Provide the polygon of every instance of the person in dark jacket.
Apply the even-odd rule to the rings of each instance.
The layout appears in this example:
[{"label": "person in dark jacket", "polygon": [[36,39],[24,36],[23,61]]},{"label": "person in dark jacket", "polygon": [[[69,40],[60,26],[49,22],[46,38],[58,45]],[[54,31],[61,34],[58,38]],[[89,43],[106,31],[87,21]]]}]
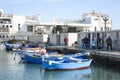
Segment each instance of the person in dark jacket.
[{"label": "person in dark jacket", "polygon": [[110,47],[110,50],[112,50],[112,40],[110,36],[106,39],[107,47],[107,51]]},{"label": "person in dark jacket", "polygon": [[50,42],[50,37],[48,36],[47,40],[47,44],[51,43]]},{"label": "person in dark jacket", "polygon": [[101,49],[101,38],[99,36],[97,39],[97,48],[100,49]]},{"label": "person in dark jacket", "polygon": [[82,48],[84,49],[85,47],[84,38],[81,40],[82,44]]},{"label": "person in dark jacket", "polygon": [[84,39],[85,48],[87,49],[88,47],[89,40],[86,36]]}]

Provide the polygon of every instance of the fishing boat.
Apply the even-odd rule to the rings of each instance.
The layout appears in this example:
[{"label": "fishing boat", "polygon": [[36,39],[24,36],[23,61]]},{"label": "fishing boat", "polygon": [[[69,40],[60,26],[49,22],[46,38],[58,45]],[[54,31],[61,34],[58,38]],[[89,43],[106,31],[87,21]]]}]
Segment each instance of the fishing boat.
[{"label": "fishing boat", "polygon": [[17,52],[16,53],[20,55],[21,59],[25,59],[27,57],[32,57],[33,58],[35,54],[37,57],[40,50],[39,47],[35,47],[37,48],[24,48],[21,50]]},{"label": "fishing boat", "polygon": [[47,69],[48,70],[65,70],[68,69],[66,70],[75,69],[82,69],[90,67],[90,65],[92,61],[92,59],[82,59],[70,57],[71,58],[66,58],[54,60],[45,60],[43,63],[43,68]]},{"label": "fishing boat", "polygon": [[[26,52],[25,54],[25,58],[24,58],[26,63],[31,63],[38,64],[42,64],[42,58],[43,60],[42,56],[43,55],[41,55],[36,52]],[[48,52],[48,55],[50,55],[49,59],[52,60],[57,59],[55,58],[60,57],[60,55],[56,55],[55,56],[56,52]],[[48,59],[48,58],[47,57],[47,59]]]},{"label": "fishing boat", "polygon": [[31,53],[27,54],[26,54],[25,58],[25,62],[28,63],[41,64],[42,64],[42,59],[41,55],[33,53],[29,54]]},{"label": "fishing boat", "polygon": [[[27,63],[41,64],[42,62],[42,55],[39,54],[40,50],[39,47],[35,47],[37,48],[25,48],[19,52],[16,52],[16,54],[19,54],[21,58],[22,59]],[[49,54],[53,55],[55,52],[46,52]]]},{"label": "fishing boat", "polygon": [[4,42],[5,47],[6,51],[12,51],[14,49],[19,49],[23,46],[22,45],[21,43],[12,43]]}]

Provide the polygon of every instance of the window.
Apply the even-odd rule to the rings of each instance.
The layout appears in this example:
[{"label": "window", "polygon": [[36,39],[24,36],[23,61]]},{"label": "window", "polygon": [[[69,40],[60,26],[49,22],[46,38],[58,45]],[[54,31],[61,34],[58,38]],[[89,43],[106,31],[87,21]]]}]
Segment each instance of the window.
[{"label": "window", "polygon": [[12,25],[10,25],[10,28],[12,28]]},{"label": "window", "polygon": [[27,32],[33,32],[33,26],[27,26]]},{"label": "window", "polygon": [[6,25],[6,28],[8,28],[8,25]]}]

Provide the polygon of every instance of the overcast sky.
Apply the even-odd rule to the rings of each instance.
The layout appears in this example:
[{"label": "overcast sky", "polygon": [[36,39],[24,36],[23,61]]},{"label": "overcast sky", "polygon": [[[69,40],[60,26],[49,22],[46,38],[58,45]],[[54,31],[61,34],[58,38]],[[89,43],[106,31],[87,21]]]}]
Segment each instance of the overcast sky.
[{"label": "overcast sky", "polygon": [[120,0],[114,0],[116,1],[112,0],[0,0],[0,8],[3,9],[4,9],[5,14],[9,14],[26,15],[31,16],[33,15],[40,14],[42,22],[43,21],[52,21],[52,17],[55,17],[59,19],[81,19],[83,13],[90,13],[94,10],[96,10],[96,12],[101,12],[99,13],[107,14],[109,16],[109,20],[112,20],[113,24],[113,29],[120,29]]}]

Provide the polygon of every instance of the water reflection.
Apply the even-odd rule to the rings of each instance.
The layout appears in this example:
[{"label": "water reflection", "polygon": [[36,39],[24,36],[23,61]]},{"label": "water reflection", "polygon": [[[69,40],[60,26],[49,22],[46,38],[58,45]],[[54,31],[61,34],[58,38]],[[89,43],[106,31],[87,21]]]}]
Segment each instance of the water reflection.
[{"label": "water reflection", "polygon": [[24,66],[23,78],[22,76],[23,80],[41,80],[42,76],[42,73],[40,71],[40,64],[30,64],[24,63],[25,68]]},{"label": "water reflection", "polygon": [[54,71],[45,71],[44,76],[43,74],[43,79],[41,80],[84,80],[85,79],[90,80],[91,76],[90,77],[91,73],[91,69],[89,67],[88,69],[80,70],[65,70],[59,71],[61,70],[56,71],[58,70]]},{"label": "water reflection", "polygon": [[102,67],[94,65],[93,64],[91,68],[92,72],[92,76],[93,74],[92,79],[93,80],[120,80],[119,75],[120,77],[120,69],[115,69],[112,67]]}]

